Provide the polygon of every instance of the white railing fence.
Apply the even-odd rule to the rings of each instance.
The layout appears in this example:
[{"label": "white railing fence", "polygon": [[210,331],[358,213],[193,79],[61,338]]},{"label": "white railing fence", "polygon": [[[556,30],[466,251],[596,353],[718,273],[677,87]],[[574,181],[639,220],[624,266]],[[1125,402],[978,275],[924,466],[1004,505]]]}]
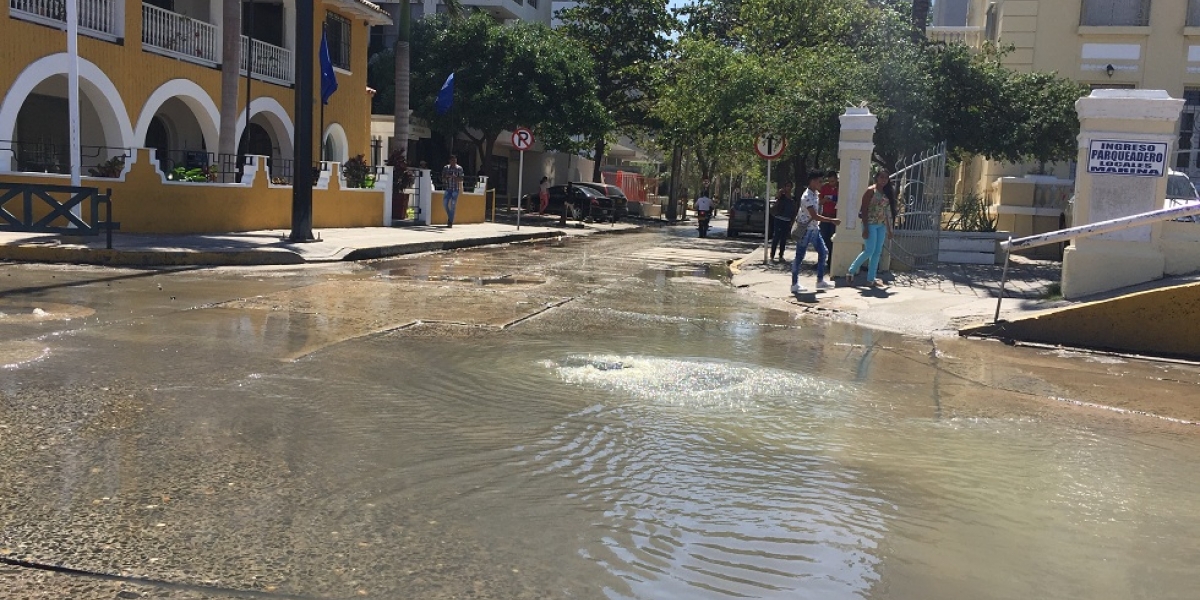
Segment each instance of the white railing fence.
[{"label": "white railing fence", "polygon": [[972,26],[959,27],[943,26],[931,26],[926,28],[926,37],[929,41],[949,44],[954,43],[960,43],[972,48],[977,48],[981,46],[983,41],[983,28]]},{"label": "white railing fence", "polygon": [[[79,0],[79,28],[82,33],[99,34],[106,37],[115,37],[119,35],[117,12],[117,0]],[[51,25],[66,27],[66,0],[9,0],[10,14],[15,17]]]},{"label": "white railing fence", "polygon": [[[250,38],[243,35],[241,48],[242,56],[241,61],[243,74],[247,69],[248,60],[253,60],[253,74],[264,79],[286,84],[293,83],[292,53],[290,50],[269,44],[256,39],[252,41],[252,48],[249,47]],[[252,52],[252,56],[248,53]]]},{"label": "white railing fence", "polygon": [[143,26],[142,40],[144,44],[188,60],[197,60],[213,64],[218,63],[219,30],[217,26],[148,4],[142,4]]}]

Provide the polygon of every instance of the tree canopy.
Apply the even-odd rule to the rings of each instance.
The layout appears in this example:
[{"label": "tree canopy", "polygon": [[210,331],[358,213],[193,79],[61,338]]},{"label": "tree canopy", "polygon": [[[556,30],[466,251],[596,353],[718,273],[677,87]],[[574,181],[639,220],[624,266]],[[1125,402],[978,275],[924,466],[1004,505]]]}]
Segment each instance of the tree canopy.
[{"label": "tree canopy", "polygon": [[[503,26],[482,12],[462,19],[430,18],[415,24],[413,35],[412,111],[437,130],[462,133],[476,141],[486,162],[490,162],[494,143],[500,132],[522,126],[533,128],[541,141],[551,148],[572,147],[572,137],[592,135],[607,128],[609,120],[597,96],[592,60],[582,48],[565,40],[559,33],[543,25],[523,22]],[[455,75],[453,104],[445,114],[437,114],[434,104],[438,91],[452,71]]]}]

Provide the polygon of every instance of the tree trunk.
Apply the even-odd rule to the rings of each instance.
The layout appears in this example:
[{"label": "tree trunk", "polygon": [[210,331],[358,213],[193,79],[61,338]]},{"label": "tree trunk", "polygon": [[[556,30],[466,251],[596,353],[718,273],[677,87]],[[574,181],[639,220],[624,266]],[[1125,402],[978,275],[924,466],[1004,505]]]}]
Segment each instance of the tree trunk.
[{"label": "tree trunk", "polygon": [[411,1],[404,0],[400,1],[400,16],[397,31],[397,40],[394,47],[394,126],[391,151],[400,151],[406,153],[411,131],[409,115],[410,101],[410,80]]},{"label": "tree trunk", "polygon": [[241,58],[241,0],[223,0],[222,7],[223,12],[220,117],[220,124],[218,142],[218,155],[233,155],[237,153],[238,145],[237,133],[238,107],[238,94]]},{"label": "tree trunk", "polygon": [[592,179],[593,182],[602,182],[602,163],[607,147],[605,139],[602,138],[597,141],[595,146],[594,163]]},{"label": "tree trunk", "polygon": [[914,39],[918,41],[925,38],[925,34],[928,23],[931,4],[931,0],[913,0],[912,17],[912,21],[914,32]]}]

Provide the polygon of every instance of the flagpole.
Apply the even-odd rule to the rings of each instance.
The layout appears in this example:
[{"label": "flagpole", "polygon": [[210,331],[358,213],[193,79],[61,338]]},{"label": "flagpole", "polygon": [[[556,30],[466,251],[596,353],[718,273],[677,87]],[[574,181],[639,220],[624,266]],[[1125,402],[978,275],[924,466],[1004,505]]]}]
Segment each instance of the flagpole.
[{"label": "flagpole", "polygon": [[81,153],[79,91],[78,20],[79,13],[78,0],[67,0],[66,7],[68,33],[67,37],[68,55],[68,110],[70,154],[70,185],[77,187],[81,186]]},{"label": "flagpole", "polygon": [[251,115],[251,93],[253,58],[254,11],[254,0],[249,0],[249,10],[248,25],[247,30],[251,33],[247,38],[247,45],[246,62],[247,70],[245,119],[244,134],[246,137],[245,152],[238,155],[238,171],[240,172],[244,169],[245,159],[244,157],[250,153],[250,137],[249,130]]},{"label": "flagpole", "polygon": [[327,99],[325,96],[325,71],[324,58],[328,50],[326,25],[323,21],[322,28],[321,48],[319,50],[321,53],[321,67],[322,72],[321,93],[322,97],[319,110],[319,123],[320,121],[318,156],[320,160],[325,160],[325,155],[324,151],[325,147],[324,112]]}]

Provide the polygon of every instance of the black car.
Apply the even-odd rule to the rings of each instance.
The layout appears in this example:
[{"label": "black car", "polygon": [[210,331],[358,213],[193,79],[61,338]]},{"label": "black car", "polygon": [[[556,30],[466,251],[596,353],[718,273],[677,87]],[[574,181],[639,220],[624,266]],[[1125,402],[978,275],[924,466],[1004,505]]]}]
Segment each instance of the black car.
[{"label": "black car", "polygon": [[[607,219],[616,220],[615,202],[596,189],[577,184],[563,184],[549,187],[549,202],[545,213],[552,215],[561,215],[565,203],[568,207],[567,217],[579,220],[591,219],[592,220]],[[536,212],[540,207],[540,200],[537,192],[522,196],[522,205],[527,211]]]},{"label": "black car", "polygon": [[743,233],[764,234],[766,211],[766,202],[761,198],[740,198],[733,204],[728,213],[727,237],[734,238]]},{"label": "black car", "polygon": [[588,187],[598,191],[608,197],[613,203],[613,219],[619,219],[628,215],[628,198],[622,189],[615,185],[603,183],[587,182],[576,182],[572,185]]}]

